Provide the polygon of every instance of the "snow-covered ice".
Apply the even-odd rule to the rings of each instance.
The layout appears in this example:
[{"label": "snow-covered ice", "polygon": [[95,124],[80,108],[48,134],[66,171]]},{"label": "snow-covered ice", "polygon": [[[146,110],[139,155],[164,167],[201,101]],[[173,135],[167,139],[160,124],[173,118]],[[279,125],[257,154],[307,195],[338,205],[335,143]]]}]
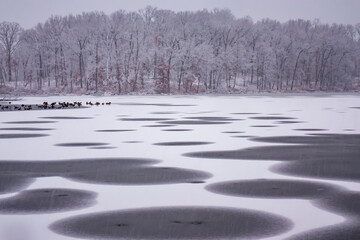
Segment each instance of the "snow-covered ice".
[{"label": "snow-covered ice", "polygon": [[[268,143],[251,140],[249,136],[260,137],[283,136],[306,136],[310,134],[360,134],[360,128],[360,100],[359,95],[314,95],[292,96],[156,96],[130,96],[108,97],[79,96],[51,97],[26,97],[15,103],[40,104],[44,101],[85,101],[113,102],[109,105],[77,109],[0,112],[0,134],[29,133],[49,134],[46,136],[22,138],[0,138],[0,161],[38,161],[49,162],[57,160],[112,158],[131,158],[154,159],[160,161],[149,167],[176,168],[195,170],[211,174],[212,176],[192,183],[185,180],[173,183],[151,184],[107,184],[94,181],[80,180],[57,175],[38,177],[25,190],[63,188],[85,190],[97,193],[97,203],[87,208],[68,211],[59,211],[51,213],[1,213],[1,201],[19,193],[15,191],[0,195],[0,239],[12,240],[21,239],[50,239],[54,240],[77,239],[73,237],[57,234],[47,227],[58,220],[86,213],[98,213],[106,211],[153,207],[189,206],[227,207],[256,210],[283,216],[292,221],[293,228],[278,235],[266,237],[264,239],[284,239],[298,233],[343,222],[346,216],[314,206],[312,199],[280,198],[260,198],[224,195],[211,192],[205,189],[207,185],[224,181],[258,179],[304,180],[333,184],[354,191],[360,191],[360,185],[358,180],[325,179],[276,174],[268,169],[278,161],[258,160],[243,160],[189,157],[183,154],[195,152],[219,151],[243,149],[252,147],[285,145],[281,143]],[[49,128],[53,130],[38,131],[5,130],[2,128],[25,128]],[[67,143],[97,143],[97,146],[63,146]],[[18,121],[46,121],[55,122],[34,124],[8,123]],[[85,119],[45,119],[49,117],[76,117]],[[133,130],[131,131],[100,131],[98,130]],[[206,142],[207,144],[190,144],[194,142]],[[256,117],[275,117],[268,119],[254,118]],[[179,129],[179,131],[164,131],[170,129]],[[169,142],[178,144],[157,144]]]}]

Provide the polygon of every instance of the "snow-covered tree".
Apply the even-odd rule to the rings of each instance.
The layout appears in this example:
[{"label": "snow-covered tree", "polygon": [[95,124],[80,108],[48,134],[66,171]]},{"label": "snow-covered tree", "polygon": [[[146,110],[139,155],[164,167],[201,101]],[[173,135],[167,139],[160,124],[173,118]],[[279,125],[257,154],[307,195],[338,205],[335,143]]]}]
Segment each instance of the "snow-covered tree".
[{"label": "snow-covered tree", "polygon": [[187,93],[255,91],[288,91],[311,90],[336,91],[360,89],[360,25],[322,24],[318,21],[293,20],[283,23],[269,19],[253,22],[250,17],[236,18],[229,10],[223,9],[177,12],[148,7],[135,12],[116,11],[109,16],[101,12],[93,12],[63,17],[53,15],[46,22],[24,32],[17,23],[0,22],[0,86],[5,85],[23,90],[82,93],[105,93],[121,94],[133,92],[156,93]]}]

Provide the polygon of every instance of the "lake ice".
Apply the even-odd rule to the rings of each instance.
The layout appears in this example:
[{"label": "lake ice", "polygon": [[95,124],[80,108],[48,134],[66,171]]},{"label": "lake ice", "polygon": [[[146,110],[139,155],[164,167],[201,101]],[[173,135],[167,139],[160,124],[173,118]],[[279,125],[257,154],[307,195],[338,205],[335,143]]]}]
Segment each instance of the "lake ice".
[{"label": "lake ice", "polygon": [[359,236],[360,208],[354,201],[360,200],[360,167],[359,163],[360,127],[360,95],[311,95],[273,96],[129,96],[107,97],[79,96],[25,97],[15,103],[40,104],[44,101],[75,101],[112,102],[112,104],[77,109],[0,112],[0,239],[12,240],[23,239],[133,239],[301,239],[307,238],[329,239],[325,232],[330,229],[334,237]]}]

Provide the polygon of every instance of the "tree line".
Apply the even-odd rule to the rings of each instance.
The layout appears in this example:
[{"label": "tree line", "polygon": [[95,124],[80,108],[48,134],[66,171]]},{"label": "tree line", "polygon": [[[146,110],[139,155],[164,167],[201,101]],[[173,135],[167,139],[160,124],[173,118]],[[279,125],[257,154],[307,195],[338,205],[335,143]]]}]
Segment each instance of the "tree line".
[{"label": "tree line", "polygon": [[8,22],[0,22],[0,92],[57,93],[75,93],[79,94],[92,93],[126,94],[131,93],[204,93],[215,92],[219,93],[257,91],[352,91],[360,88],[360,25],[322,24],[317,20],[312,21],[297,19],[283,23],[268,19],[255,22],[249,17],[237,18],[227,9],[204,10],[195,12],[176,12],[149,7],[135,12],[117,11],[110,15],[99,12],[93,12],[63,17],[53,15],[44,23],[40,23],[35,27],[24,31],[18,23]]}]

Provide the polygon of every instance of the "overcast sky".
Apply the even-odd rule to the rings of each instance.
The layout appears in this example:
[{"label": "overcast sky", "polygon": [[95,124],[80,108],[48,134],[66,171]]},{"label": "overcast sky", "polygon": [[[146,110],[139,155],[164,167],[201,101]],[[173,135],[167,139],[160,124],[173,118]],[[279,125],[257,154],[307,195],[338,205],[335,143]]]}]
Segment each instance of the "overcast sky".
[{"label": "overcast sky", "polygon": [[0,21],[14,21],[20,23],[22,27],[27,28],[34,27],[38,22],[43,22],[52,15],[60,15],[62,16],[97,10],[109,14],[119,9],[130,11],[142,9],[148,5],[163,9],[169,9],[177,11],[222,8],[227,8],[231,10],[235,16],[240,17],[249,16],[256,21],[265,18],[269,18],[278,20],[282,22],[292,19],[296,19],[300,18],[309,20],[318,19],[323,23],[332,23],[353,24],[360,23],[360,0],[0,0]]}]

